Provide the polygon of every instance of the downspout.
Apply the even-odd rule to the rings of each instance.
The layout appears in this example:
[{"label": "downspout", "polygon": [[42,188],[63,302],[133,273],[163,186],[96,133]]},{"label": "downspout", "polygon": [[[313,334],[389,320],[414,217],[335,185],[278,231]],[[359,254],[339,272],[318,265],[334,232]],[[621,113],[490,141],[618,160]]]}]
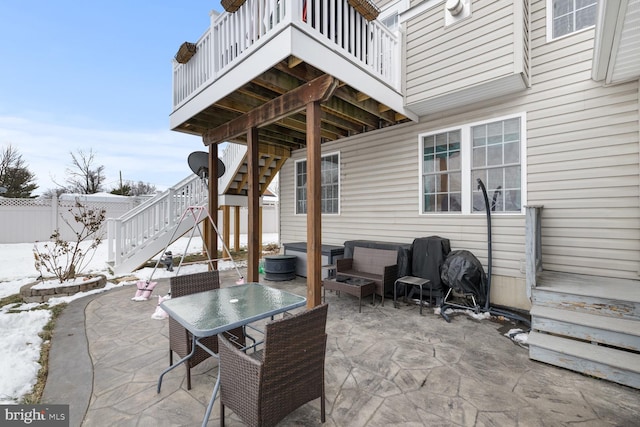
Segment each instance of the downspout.
[{"label": "downspout", "polygon": [[485,306],[484,306],[483,311],[495,316],[501,316],[524,323],[530,328],[531,322],[523,316],[504,310],[491,307],[490,302],[491,279],[492,273],[492,245],[491,222],[491,213],[492,207],[489,203],[486,188],[480,178],[477,178],[478,187],[482,192],[485,204],[485,208],[487,217],[487,237],[488,241],[487,248],[488,253],[487,282]]},{"label": "downspout", "polygon": [[492,251],[491,218],[491,207],[489,203],[486,188],[481,179],[477,178],[478,187],[482,192],[484,200],[486,213],[487,223],[487,257],[488,261],[487,274],[487,278],[486,297],[485,302],[484,311],[490,311],[490,292],[491,288],[492,266]]}]

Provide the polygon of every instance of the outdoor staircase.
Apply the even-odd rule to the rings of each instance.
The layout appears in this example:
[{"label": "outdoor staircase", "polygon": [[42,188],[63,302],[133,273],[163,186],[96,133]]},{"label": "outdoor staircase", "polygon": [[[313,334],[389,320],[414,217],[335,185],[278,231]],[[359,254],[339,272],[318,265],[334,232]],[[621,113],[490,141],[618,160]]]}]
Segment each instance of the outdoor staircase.
[{"label": "outdoor staircase", "polygon": [[[171,188],[140,205],[118,218],[107,220],[107,229],[108,263],[114,275],[122,275],[133,271],[161,252],[169,245],[192,229],[194,225],[194,215],[188,213],[188,208],[206,206],[208,202],[208,191],[205,183],[197,175],[193,174]],[[219,205],[247,206],[248,180],[247,155],[246,146],[229,143],[223,153],[222,160],[225,165],[225,174],[219,178],[218,187],[220,192]],[[289,150],[259,145],[259,191],[262,196],[290,154]]]},{"label": "outdoor staircase", "polygon": [[[239,195],[246,196],[248,193],[248,175],[247,148],[243,145],[229,143],[224,152],[222,159],[228,171],[220,179],[219,186],[222,195]],[[290,151],[288,148],[259,144],[258,176],[259,186],[259,194],[264,194],[270,184],[285,162],[290,156]]]},{"label": "outdoor staircase", "polygon": [[532,289],[531,332],[528,339],[530,358],[536,360],[640,389],[640,281],[619,279],[546,271],[538,273],[536,287]]}]

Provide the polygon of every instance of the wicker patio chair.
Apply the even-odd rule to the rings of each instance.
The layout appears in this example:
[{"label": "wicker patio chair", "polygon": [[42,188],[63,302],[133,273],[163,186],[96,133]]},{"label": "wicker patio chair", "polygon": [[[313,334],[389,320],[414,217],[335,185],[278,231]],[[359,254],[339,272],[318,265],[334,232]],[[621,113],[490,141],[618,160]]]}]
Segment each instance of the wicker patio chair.
[{"label": "wicker patio chair", "polygon": [[224,337],[220,337],[220,425],[224,427],[224,410],[226,405],[244,422],[250,426],[274,426],[298,407],[316,398],[321,397],[321,422],[325,422],[324,372],[326,341],[327,337],[325,330],[328,304],[323,304],[309,310],[268,323],[265,328],[264,347],[258,352],[247,354],[238,349]]},{"label": "wicker patio chair", "polygon": [[[174,298],[195,293],[216,289],[220,287],[219,275],[217,270],[171,277],[170,281],[171,297]],[[177,354],[180,359],[186,356],[192,351],[192,335],[174,319],[169,316],[169,340],[170,344],[169,355],[169,361],[171,366],[173,363],[173,351]],[[184,362],[186,368],[187,382],[187,389],[191,390],[191,382],[190,369],[210,357],[210,354],[200,347],[196,347],[196,351],[194,355]],[[218,353],[218,340],[216,335],[199,340],[204,345],[215,353]],[[229,332],[242,347],[245,341],[242,326]]]}]

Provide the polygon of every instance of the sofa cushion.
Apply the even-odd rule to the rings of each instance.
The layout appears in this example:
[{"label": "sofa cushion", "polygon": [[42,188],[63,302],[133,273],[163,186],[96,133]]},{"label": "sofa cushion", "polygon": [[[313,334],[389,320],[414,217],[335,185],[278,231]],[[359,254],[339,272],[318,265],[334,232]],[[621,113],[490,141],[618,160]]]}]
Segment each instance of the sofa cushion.
[{"label": "sofa cushion", "polygon": [[411,253],[412,243],[385,242],[368,240],[350,240],[344,242],[344,258],[353,258],[354,251],[356,247],[360,247],[377,249],[392,250],[397,252],[397,258],[393,264],[397,264],[399,276],[411,275]]},{"label": "sofa cushion", "polygon": [[396,265],[397,255],[397,251],[393,250],[376,249],[361,247],[354,247],[353,264],[353,270],[378,275],[384,275],[384,267],[392,265]]}]

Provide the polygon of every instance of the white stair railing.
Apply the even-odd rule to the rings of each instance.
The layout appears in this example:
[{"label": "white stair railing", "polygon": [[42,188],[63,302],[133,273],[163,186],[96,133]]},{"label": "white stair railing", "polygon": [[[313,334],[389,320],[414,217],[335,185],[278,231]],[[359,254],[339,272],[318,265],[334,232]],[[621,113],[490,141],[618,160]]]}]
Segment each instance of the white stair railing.
[{"label": "white stair railing", "polygon": [[[163,250],[174,241],[194,226],[187,221],[180,222],[180,218],[189,207],[205,205],[208,201],[208,190],[206,184],[197,176],[192,174],[171,188],[131,210],[119,218],[111,218],[107,220],[107,234],[108,262],[115,274],[129,273]],[[243,163],[246,152],[246,146],[238,144],[229,143],[222,154],[222,160],[225,165],[225,173],[218,181],[219,191],[224,194]]]},{"label": "white stair railing", "polygon": [[[117,274],[125,266],[130,267],[130,261],[139,259],[138,255],[144,251],[145,255],[141,258],[149,259],[159,251],[153,243],[175,227],[178,220],[188,206],[200,206],[207,202],[208,192],[206,186],[199,177],[192,175],[176,185],[118,218],[108,219],[107,225],[108,262]],[[148,253],[144,250],[150,246],[154,248],[154,253]],[[130,268],[138,267],[135,265]]]},{"label": "white stair railing", "polygon": [[247,146],[233,143],[228,143],[228,144],[223,153],[222,160],[225,166],[225,174],[219,179],[219,191],[222,193],[226,193],[229,189],[229,187],[232,183],[239,169],[243,165],[247,150]]}]

